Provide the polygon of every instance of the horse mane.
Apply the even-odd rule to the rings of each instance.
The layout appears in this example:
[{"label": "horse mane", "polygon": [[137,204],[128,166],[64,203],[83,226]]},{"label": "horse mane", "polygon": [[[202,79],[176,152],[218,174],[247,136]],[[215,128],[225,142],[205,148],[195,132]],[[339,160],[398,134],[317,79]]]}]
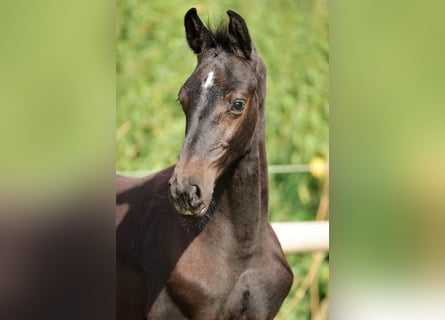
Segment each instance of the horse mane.
[{"label": "horse mane", "polygon": [[210,25],[210,23],[207,23],[206,26],[210,33],[213,43],[212,47],[221,49],[221,50],[231,54],[235,54],[237,50],[232,43],[230,34],[228,28],[228,22],[221,22],[215,27]]},{"label": "horse mane", "polygon": [[232,45],[231,47],[230,35],[228,29],[228,24],[224,22],[221,22],[217,27],[212,29],[212,28],[209,29],[211,32],[216,45],[217,46],[229,51],[233,50]]}]

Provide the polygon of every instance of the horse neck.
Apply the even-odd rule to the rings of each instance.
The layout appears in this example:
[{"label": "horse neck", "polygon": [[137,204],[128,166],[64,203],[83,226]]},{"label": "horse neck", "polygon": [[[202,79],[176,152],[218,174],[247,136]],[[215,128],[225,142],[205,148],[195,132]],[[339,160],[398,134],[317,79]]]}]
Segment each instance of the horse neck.
[{"label": "horse neck", "polygon": [[264,108],[260,108],[261,112],[259,122],[250,146],[249,152],[241,159],[240,159],[228,173],[226,188],[224,194],[226,198],[226,204],[229,208],[226,214],[232,226],[233,233],[238,243],[248,252],[254,250],[264,232],[268,219],[268,188],[267,161],[264,136],[265,134]]}]

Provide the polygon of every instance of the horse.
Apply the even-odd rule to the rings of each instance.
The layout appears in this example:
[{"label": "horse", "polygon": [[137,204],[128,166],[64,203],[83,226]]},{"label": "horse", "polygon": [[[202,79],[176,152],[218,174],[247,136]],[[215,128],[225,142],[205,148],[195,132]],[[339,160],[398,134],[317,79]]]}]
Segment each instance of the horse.
[{"label": "horse", "polygon": [[185,138],[176,165],[142,178],[116,177],[117,320],[148,319],[188,319],[192,320],[229,319],[251,319],[260,320],[273,319],[290,289],[293,279],[293,275],[268,218],[268,179],[265,134],[266,67],[251,39],[244,19],[234,11],[228,10],[229,22],[216,28],[207,28],[200,19],[194,7],[185,14],[184,23],[188,45],[197,57],[197,66],[181,88],[178,97],[186,118]]}]

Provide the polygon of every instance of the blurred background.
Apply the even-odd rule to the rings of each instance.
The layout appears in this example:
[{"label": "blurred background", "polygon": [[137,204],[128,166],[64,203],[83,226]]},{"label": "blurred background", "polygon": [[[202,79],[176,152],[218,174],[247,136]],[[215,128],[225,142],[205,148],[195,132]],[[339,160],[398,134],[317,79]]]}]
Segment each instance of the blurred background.
[{"label": "blurred background", "polygon": [[[184,138],[185,119],[180,106],[176,100],[179,89],[196,66],[196,58],[186,43],[183,22],[184,15],[189,8],[196,7],[202,20],[213,26],[228,20],[226,12],[229,8],[236,11],[245,19],[252,38],[268,69],[267,120],[266,138],[270,176],[270,217],[272,221],[307,221],[328,219],[329,188],[328,183],[329,125],[329,24],[327,0],[272,1],[250,0],[242,1],[205,1],[195,2],[174,0],[170,1],[126,1],[118,0],[116,6],[116,103],[116,170],[124,174],[138,176],[167,167],[175,163]],[[295,284],[276,319],[327,319],[329,271],[328,255],[320,253],[286,255],[295,275]]]}]

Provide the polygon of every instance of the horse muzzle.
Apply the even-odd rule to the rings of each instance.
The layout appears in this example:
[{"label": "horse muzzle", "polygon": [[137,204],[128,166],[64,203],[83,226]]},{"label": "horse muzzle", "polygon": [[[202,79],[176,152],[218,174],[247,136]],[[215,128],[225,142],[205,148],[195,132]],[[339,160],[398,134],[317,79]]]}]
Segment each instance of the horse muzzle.
[{"label": "horse muzzle", "polygon": [[171,195],[175,209],[182,215],[189,216],[200,217],[204,216],[208,209],[213,193],[213,183],[204,183],[206,182],[193,176],[185,176],[176,171],[176,169],[169,181]]}]

